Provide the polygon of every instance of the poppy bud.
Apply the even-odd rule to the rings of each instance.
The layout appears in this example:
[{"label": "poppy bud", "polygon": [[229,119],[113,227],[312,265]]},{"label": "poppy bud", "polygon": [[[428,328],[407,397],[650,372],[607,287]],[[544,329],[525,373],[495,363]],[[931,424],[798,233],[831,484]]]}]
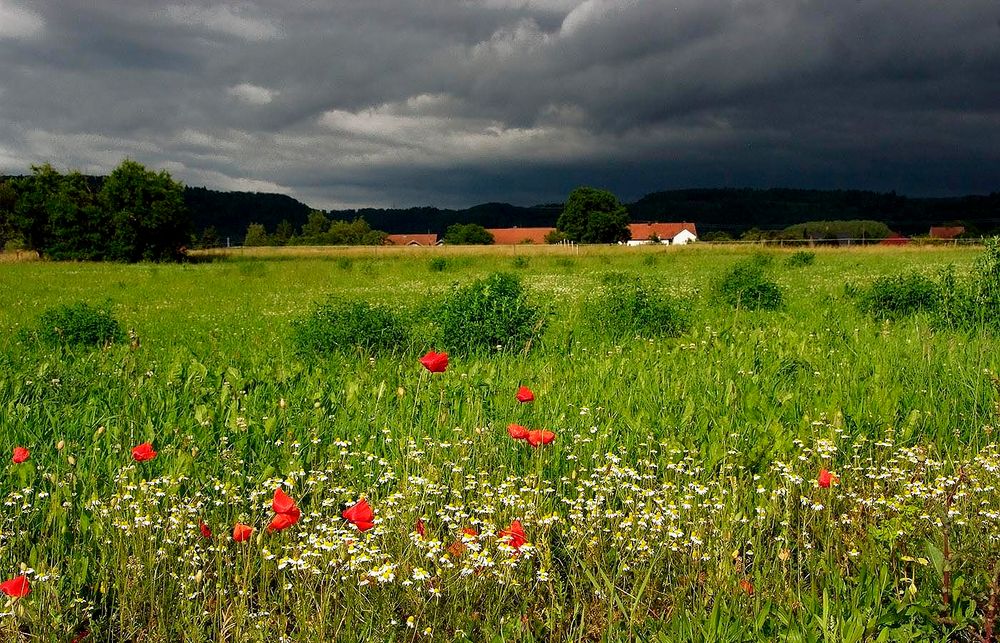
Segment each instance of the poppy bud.
[{"label": "poppy bud", "polygon": [[56,449],[58,450],[62,450],[65,446],[65,441],[63,440],[59,440],[56,444]]}]

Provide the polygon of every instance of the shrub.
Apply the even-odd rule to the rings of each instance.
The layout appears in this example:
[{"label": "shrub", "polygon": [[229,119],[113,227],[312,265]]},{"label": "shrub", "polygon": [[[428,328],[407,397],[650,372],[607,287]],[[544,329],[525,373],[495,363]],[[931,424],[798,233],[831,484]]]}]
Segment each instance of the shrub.
[{"label": "shrub", "polygon": [[526,349],[542,334],[547,320],[543,311],[529,302],[527,290],[519,277],[508,273],[495,273],[464,286],[455,288],[444,301],[438,314],[439,326],[444,335],[443,341],[451,350],[462,353],[502,350],[509,351]]},{"label": "shrub", "polygon": [[635,276],[611,272],[602,279],[602,288],[587,303],[586,321],[594,331],[606,333],[616,339],[633,336],[640,336],[649,338],[662,336],[676,337],[688,330],[690,326],[690,316],[682,302],[667,295],[659,288]]},{"label": "shrub", "polygon": [[783,294],[777,283],[770,279],[766,271],[772,259],[766,255],[756,255],[739,262],[729,269],[714,285],[714,292],[720,300],[734,307],[749,309],[778,310],[783,306]]},{"label": "shrub", "polygon": [[434,257],[429,261],[428,265],[428,269],[432,272],[442,272],[446,270],[448,266],[448,260],[443,257]]},{"label": "shrub", "polygon": [[864,311],[876,317],[884,319],[895,319],[921,312],[933,311],[938,305],[940,300],[940,287],[931,278],[919,273],[904,274],[878,277],[866,288],[861,289],[858,301],[859,307]]},{"label": "shrub", "polygon": [[986,239],[984,252],[976,261],[969,279],[961,280],[956,277],[953,266],[942,272],[939,288],[939,303],[934,312],[934,321],[937,326],[951,328],[973,329],[984,327],[1000,331],[1000,237]]},{"label": "shrub", "polygon": [[404,324],[397,313],[386,307],[361,301],[341,299],[335,296],[330,296],[323,302],[315,304],[310,313],[292,322],[292,341],[300,354],[324,354],[362,350],[374,353],[402,350],[407,342],[408,334]]},{"label": "shrub", "polygon": [[512,262],[512,266],[517,269],[524,269],[529,266],[529,262],[528,258],[522,255],[518,255],[513,258]]},{"label": "shrub", "polygon": [[812,265],[814,263],[816,256],[815,252],[802,250],[795,252],[786,259],[785,264],[787,267],[794,268],[804,267]]},{"label": "shrub", "polygon": [[100,308],[81,302],[49,308],[42,313],[39,319],[37,333],[39,339],[53,345],[76,346],[101,346],[121,341],[125,336],[118,322],[110,311],[110,302],[106,302]]}]

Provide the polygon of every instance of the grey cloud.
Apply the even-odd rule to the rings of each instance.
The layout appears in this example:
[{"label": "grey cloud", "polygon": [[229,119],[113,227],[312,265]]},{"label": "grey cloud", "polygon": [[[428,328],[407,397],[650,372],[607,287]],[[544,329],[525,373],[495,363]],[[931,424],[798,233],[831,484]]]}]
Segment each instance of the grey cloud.
[{"label": "grey cloud", "polygon": [[219,3],[44,0],[23,4],[0,0],[0,16],[20,16],[24,32],[0,29],[0,172],[23,172],[32,161],[105,172],[124,155],[170,171],[189,183],[229,189],[252,186],[287,191],[318,206],[409,204],[464,205],[493,198],[525,203],[558,199],[578,183],[604,184],[630,199],[652,189],[690,185],[784,185],[889,189],[923,194],[1000,190],[1000,7],[992,0],[865,0],[837,3],[814,0],[491,0],[302,0]]}]

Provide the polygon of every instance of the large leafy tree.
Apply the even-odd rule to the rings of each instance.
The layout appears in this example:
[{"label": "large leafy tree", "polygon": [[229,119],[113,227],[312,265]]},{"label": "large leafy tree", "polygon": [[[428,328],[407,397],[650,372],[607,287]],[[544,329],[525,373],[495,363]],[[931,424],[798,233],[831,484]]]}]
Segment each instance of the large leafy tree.
[{"label": "large leafy tree", "polygon": [[111,234],[108,252],[108,259],[127,261],[150,261],[173,260],[180,258],[190,237],[191,220],[184,203],[184,189],[182,184],[174,181],[166,171],[152,172],[136,161],[125,160],[106,178],[100,193],[100,202],[111,223]]},{"label": "large leafy tree", "polygon": [[625,208],[611,192],[590,187],[578,187],[571,192],[557,222],[557,228],[565,234],[568,239],[577,243],[614,243],[628,240],[630,236],[628,225],[628,214]]},{"label": "large leafy tree", "polygon": [[493,235],[484,227],[478,224],[472,223],[465,224],[457,223],[448,227],[444,237],[445,244],[458,245],[489,245],[495,242]]},{"label": "large leafy tree", "polygon": [[44,251],[47,256],[59,260],[101,260],[107,258],[107,240],[109,236],[108,218],[98,202],[98,198],[87,179],[78,172],[72,172],[61,178],[55,192],[49,195],[46,201],[46,212],[48,220],[48,231]]}]

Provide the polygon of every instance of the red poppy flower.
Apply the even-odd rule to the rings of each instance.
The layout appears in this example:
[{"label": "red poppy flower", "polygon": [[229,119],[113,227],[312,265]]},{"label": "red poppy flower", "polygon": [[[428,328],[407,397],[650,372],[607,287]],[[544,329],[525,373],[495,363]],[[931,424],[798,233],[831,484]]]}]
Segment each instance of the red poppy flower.
[{"label": "red poppy flower", "polygon": [[529,431],[526,437],[527,442],[533,447],[537,447],[544,444],[549,444],[554,441],[556,435],[554,432],[546,430],[532,430],[534,431]]},{"label": "red poppy flower", "polygon": [[444,372],[448,365],[448,353],[437,353],[433,351],[429,351],[426,355],[421,358],[420,362],[426,369],[432,373],[437,373]]},{"label": "red poppy flower", "polygon": [[251,526],[237,522],[234,527],[232,537],[235,542],[244,542],[250,538],[254,530]]},{"label": "red poppy flower", "polygon": [[467,548],[464,543],[460,540],[456,540],[448,547],[446,551],[453,556],[457,558],[461,557],[465,552]]},{"label": "red poppy flower", "polygon": [[342,512],[342,516],[357,527],[362,532],[372,528],[374,525],[374,514],[366,499],[361,499],[358,503],[347,509]]},{"label": "red poppy flower", "polygon": [[132,451],[132,456],[135,461],[140,462],[151,460],[157,456],[157,453],[149,442],[145,442],[134,447]]},{"label": "red poppy flower", "polygon": [[511,438],[518,440],[527,439],[529,432],[525,427],[515,424],[509,424],[507,428],[508,433]]},{"label": "red poppy flower", "polygon": [[0,584],[0,592],[12,597],[19,598],[27,596],[31,592],[30,584],[26,576],[22,574],[16,577],[10,579]]},{"label": "red poppy flower", "polygon": [[533,393],[529,387],[521,385],[517,392],[516,398],[519,402],[524,403],[532,402],[535,398]]},{"label": "red poppy flower", "polygon": [[28,460],[30,456],[30,452],[27,448],[21,447],[15,447],[13,451],[13,455],[12,459],[13,463],[18,464],[22,463]]},{"label": "red poppy flower", "polygon": [[839,477],[833,474],[824,468],[822,468],[819,473],[817,480],[819,487],[824,488],[829,488],[833,484],[839,483]]},{"label": "red poppy flower", "polygon": [[753,596],[754,592],[754,588],[752,584],[749,580],[745,579],[741,579],[739,583],[740,588],[749,596]]},{"label": "red poppy flower", "polygon": [[426,530],[425,525],[422,519],[418,518],[415,524],[414,530],[419,536],[423,538],[426,534]]},{"label": "red poppy flower", "polygon": [[199,520],[199,529],[203,537],[207,539],[212,539],[212,533],[209,527],[203,520]]},{"label": "red poppy flower", "polygon": [[301,511],[297,506],[294,500],[289,496],[279,487],[275,491],[272,503],[272,509],[276,514],[274,518],[268,526],[268,531],[279,531],[297,523],[301,515]]},{"label": "red poppy flower", "polygon": [[499,537],[506,540],[509,545],[516,550],[527,543],[526,534],[520,521],[513,521],[508,529],[499,531]]},{"label": "red poppy flower", "polygon": [[478,537],[479,533],[475,528],[469,527],[465,527],[462,531],[465,536],[474,537],[472,538]]}]

